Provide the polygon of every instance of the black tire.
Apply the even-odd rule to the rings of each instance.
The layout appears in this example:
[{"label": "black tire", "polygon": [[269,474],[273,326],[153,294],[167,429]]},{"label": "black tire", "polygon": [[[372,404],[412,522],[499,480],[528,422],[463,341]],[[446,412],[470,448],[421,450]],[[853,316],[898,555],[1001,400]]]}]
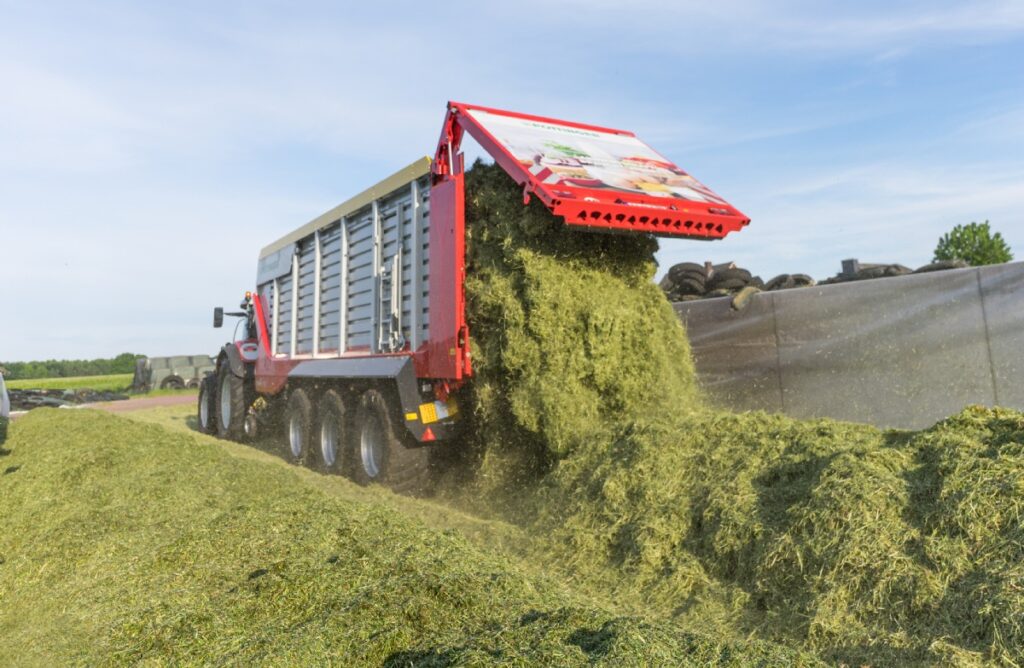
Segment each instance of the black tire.
[{"label": "black tire", "polygon": [[794,280],[790,274],[779,274],[766,282],[764,289],[768,291],[787,289],[793,287]]},{"label": "black tire", "polygon": [[675,289],[677,294],[694,294],[699,295],[705,293],[705,283],[689,279],[683,279],[676,284]]},{"label": "black tire", "polygon": [[429,449],[425,447],[409,447],[410,437],[403,433],[401,437],[395,433],[395,412],[382,393],[375,389],[368,389],[361,397],[350,439],[349,456],[353,479],[360,484],[380,483],[397,492],[413,494],[424,493],[428,490],[431,475],[429,463]]},{"label": "black tire", "polygon": [[290,393],[285,416],[285,429],[284,456],[292,463],[303,465],[308,461],[311,448],[313,431],[313,411],[312,404],[305,390],[295,389]]},{"label": "black tire", "polygon": [[722,269],[714,272],[707,282],[709,288],[714,288],[719,287],[719,284],[729,280],[734,280],[738,279],[743,281],[744,283],[749,282],[752,276],[748,270],[740,268],[731,268],[729,269]]},{"label": "black tire", "polygon": [[344,467],[346,446],[349,441],[348,434],[348,425],[345,405],[340,395],[335,390],[329,390],[322,397],[318,406],[317,416],[318,428],[314,436],[312,446],[313,453],[311,458],[315,464],[316,469],[325,473],[340,473]]},{"label": "black tire", "polygon": [[160,389],[172,389],[177,390],[186,389],[185,381],[180,376],[172,375],[165,378],[161,381]]},{"label": "black tire", "polygon": [[709,290],[725,290],[729,291],[741,289],[749,284],[748,280],[736,278],[732,278],[718,281],[713,286],[709,285]]},{"label": "black tire", "polygon": [[970,266],[964,260],[939,260],[918,268],[912,273],[923,273],[935,271],[964,268]]},{"label": "black tire", "polygon": [[684,262],[672,266],[668,271],[668,275],[674,280],[680,280],[687,277],[695,277],[702,280],[706,277],[706,271],[705,266],[689,262]]},{"label": "black tire", "polygon": [[197,414],[198,427],[200,432],[206,434],[214,434],[216,431],[216,386],[215,377],[211,374],[204,377],[200,384],[198,399]]},{"label": "black tire", "polygon": [[247,407],[245,399],[245,393],[244,380],[236,376],[231,372],[230,365],[225,360],[218,370],[216,391],[217,403],[216,409],[217,419],[217,432],[220,437],[232,440],[241,440],[244,432],[244,423]]}]

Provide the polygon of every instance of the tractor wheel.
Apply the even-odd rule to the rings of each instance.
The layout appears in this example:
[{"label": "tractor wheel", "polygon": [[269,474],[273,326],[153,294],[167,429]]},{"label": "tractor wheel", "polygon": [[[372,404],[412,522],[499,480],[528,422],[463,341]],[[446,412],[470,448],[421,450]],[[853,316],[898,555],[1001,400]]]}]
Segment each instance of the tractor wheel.
[{"label": "tractor wheel", "polygon": [[429,447],[408,447],[410,437],[400,431],[401,437],[395,433],[395,418],[397,406],[392,406],[381,392],[375,389],[369,389],[361,396],[349,449],[353,479],[360,484],[380,483],[400,493],[416,494],[427,491],[431,475],[429,464]]},{"label": "tractor wheel", "polygon": [[214,434],[216,431],[216,402],[215,398],[216,392],[216,377],[211,374],[204,377],[200,382],[200,386],[198,398],[198,425],[200,433],[209,434]]},{"label": "tractor wheel", "polygon": [[285,456],[291,462],[297,464],[305,464],[308,459],[313,431],[313,412],[312,405],[305,390],[297,389],[291,392],[287,406],[285,423],[286,427],[286,443]]},{"label": "tractor wheel", "polygon": [[217,432],[220,437],[232,440],[240,440],[243,434],[246,411],[244,380],[234,375],[231,370],[229,364],[225,361],[220,367],[217,377]]}]

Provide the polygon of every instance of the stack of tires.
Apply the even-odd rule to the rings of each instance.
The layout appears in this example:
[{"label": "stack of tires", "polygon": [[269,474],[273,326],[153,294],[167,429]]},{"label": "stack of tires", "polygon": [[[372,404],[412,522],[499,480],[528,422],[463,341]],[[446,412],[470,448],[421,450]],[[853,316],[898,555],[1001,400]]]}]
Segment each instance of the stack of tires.
[{"label": "stack of tires", "polygon": [[[671,267],[659,285],[671,301],[687,301],[706,298],[733,296],[742,293],[783,290],[814,286],[818,284],[810,275],[798,273],[777,275],[766,282],[749,271],[731,264],[716,265],[685,262]],[[840,274],[821,281],[822,285],[931,272],[969,267],[963,260],[934,261],[915,270],[900,264],[869,264],[861,266],[854,272]]]},{"label": "stack of tires", "polygon": [[831,284],[890,277],[966,268],[970,266],[967,262],[960,260],[946,260],[929,263],[913,270],[901,264],[872,264],[863,266],[853,273],[847,274],[842,273],[821,282],[821,284]]},{"label": "stack of tires", "polygon": [[698,298],[704,295],[706,291],[707,275],[705,267],[696,263],[684,262],[672,266],[661,283],[661,287],[666,293],[671,301],[681,301],[687,299]]},{"label": "stack of tires", "polygon": [[749,287],[757,289],[764,289],[766,283],[758,276],[752,275],[750,271],[730,264],[715,266],[684,262],[672,266],[660,284],[670,301],[685,301],[734,295]]}]

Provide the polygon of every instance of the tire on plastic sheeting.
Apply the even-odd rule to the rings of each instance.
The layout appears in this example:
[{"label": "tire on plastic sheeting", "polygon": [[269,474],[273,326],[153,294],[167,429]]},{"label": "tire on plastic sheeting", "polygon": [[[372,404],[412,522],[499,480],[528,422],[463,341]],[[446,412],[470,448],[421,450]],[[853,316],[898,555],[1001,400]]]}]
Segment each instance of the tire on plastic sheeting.
[{"label": "tire on plastic sheeting", "polygon": [[698,276],[702,279],[706,277],[706,270],[704,266],[696,263],[688,262],[684,262],[671,266],[667,273],[674,280],[679,280],[685,277],[694,276]]},{"label": "tire on plastic sheeting", "polygon": [[721,283],[726,281],[738,279],[748,283],[752,276],[749,270],[739,268],[729,268],[716,271],[707,279],[707,285],[716,287]]},{"label": "tire on plastic sheeting", "polygon": [[713,286],[709,285],[709,288],[713,290],[737,290],[747,286],[750,281],[738,278],[731,278],[722,280],[714,284]]},{"label": "tire on plastic sheeting", "polygon": [[774,277],[765,283],[764,290],[769,291],[788,289],[795,287],[795,281],[792,275],[788,274],[781,274]]},{"label": "tire on plastic sheeting", "polygon": [[703,294],[705,291],[705,284],[691,279],[684,279],[676,283],[674,292],[681,294]]},{"label": "tire on plastic sheeting", "polygon": [[[349,457],[353,479],[360,484],[380,483],[399,493],[414,494],[424,493],[428,490],[431,477],[429,447],[409,447],[412,438],[405,433],[395,434],[395,408],[378,389],[368,389],[361,397],[349,442]],[[404,430],[405,425],[397,425]]]}]

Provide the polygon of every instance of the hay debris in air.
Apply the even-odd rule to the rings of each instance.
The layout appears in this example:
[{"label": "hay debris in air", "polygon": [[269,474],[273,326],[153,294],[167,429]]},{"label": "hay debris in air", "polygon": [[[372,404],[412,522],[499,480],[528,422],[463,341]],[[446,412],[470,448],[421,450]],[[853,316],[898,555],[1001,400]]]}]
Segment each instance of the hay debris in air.
[{"label": "hay debris in air", "polygon": [[685,625],[734,637],[758,637],[810,648],[826,659],[853,664],[887,665],[988,662],[1021,666],[1024,654],[1024,416],[1015,411],[971,408],[920,433],[884,432],[871,427],[826,420],[802,421],[760,413],[728,414],[701,405],[683,329],[652,279],[654,241],[646,237],[580,233],[557,223],[538,202],[523,208],[520,191],[498,167],[478,164],[467,175],[468,258],[467,300],[473,335],[477,378],[471,398],[479,471],[471,493],[474,505],[522,523],[545,538],[536,558],[560,564],[579,586],[606,592],[621,603],[674,618]]}]

